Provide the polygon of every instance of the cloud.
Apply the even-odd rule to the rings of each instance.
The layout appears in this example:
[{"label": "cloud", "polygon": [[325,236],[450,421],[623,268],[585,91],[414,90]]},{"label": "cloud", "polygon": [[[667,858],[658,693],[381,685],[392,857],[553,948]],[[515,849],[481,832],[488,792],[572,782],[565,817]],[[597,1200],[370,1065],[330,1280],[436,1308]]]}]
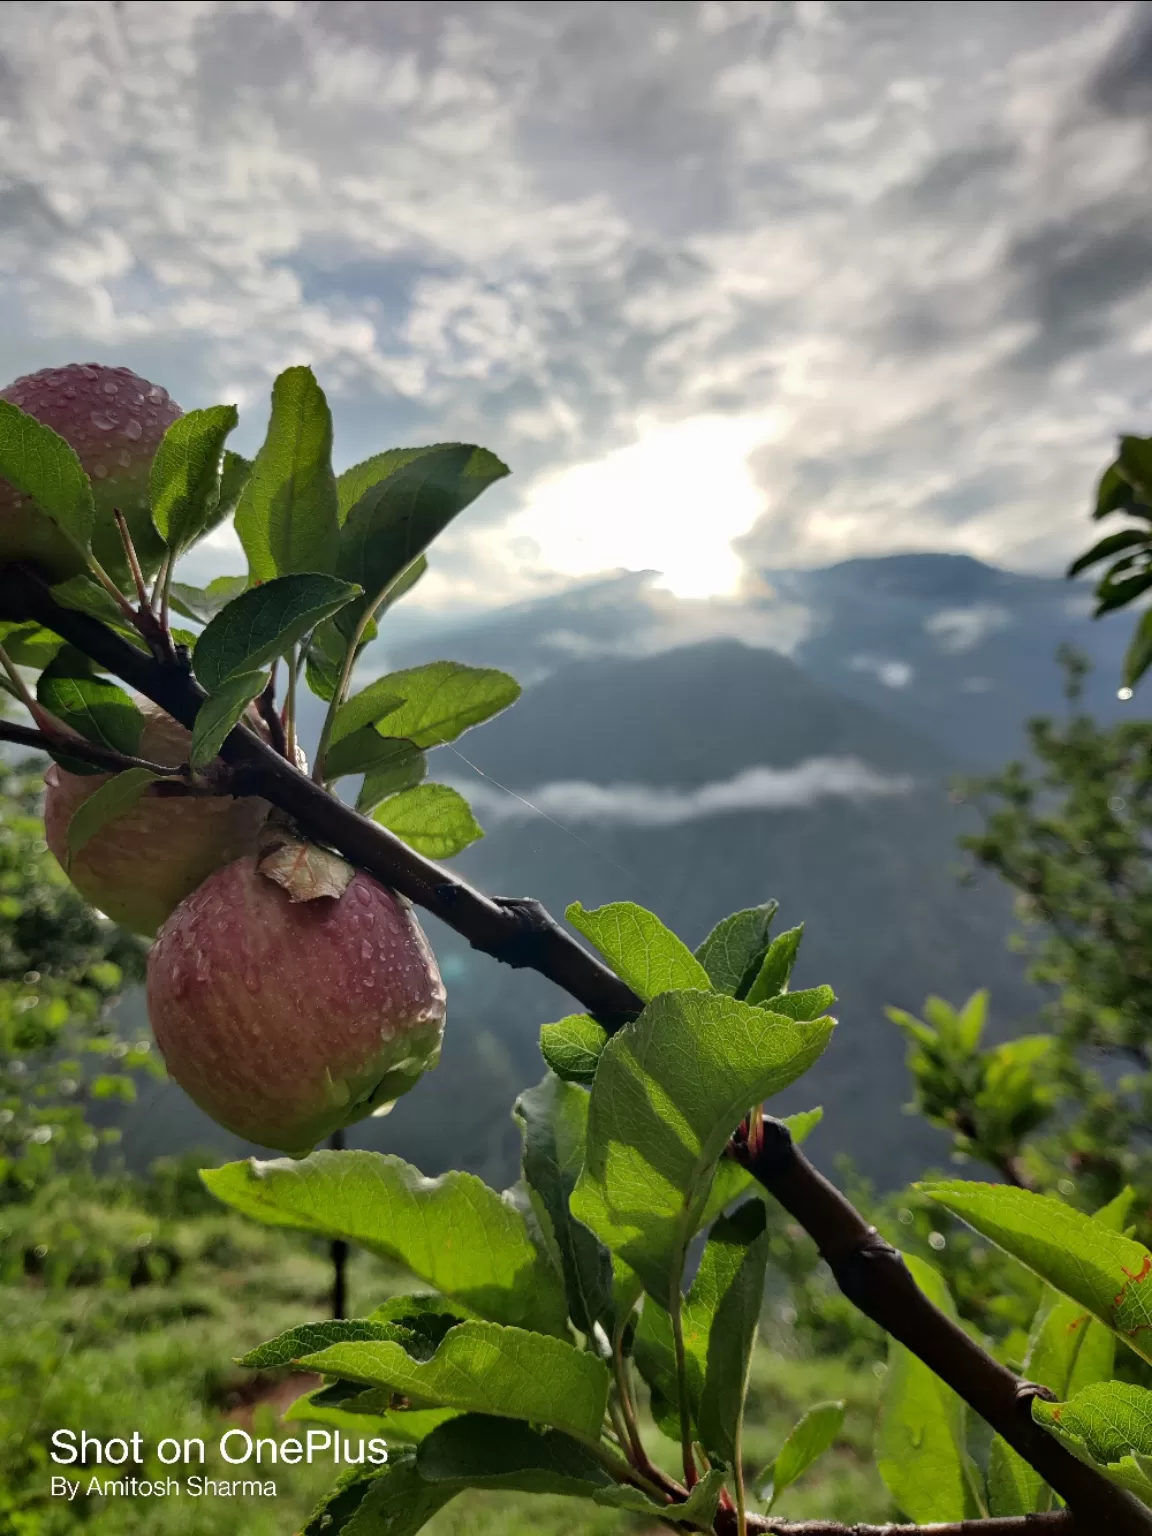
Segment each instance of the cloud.
[{"label": "cloud", "polygon": [[528,822],[542,815],[559,823],[585,822],[646,827],[670,826],[717,816],[751,812],[775,812],[812,808],[825,799],[863,799],[908,794],[915,786],[911,777],[883,775],[854,758],[810,758],[788,769],[778,769],[764,766],[746,769],[727,781],[712,782],[687,790],[627,783],[600,785],[585,781],[558,781],[542,785],[521,794],[481,782],[458,782],[454,786],[469,799],[481,818],[492,824]]},{"label": "cloud", "polygon": [[1007,610],[995,604],[975,604],[970,606],[942,609],[925,620],[924,627],[927,633],[936,637],[942,650],[950,654],[959,654],[973,649],[989,634],[1009,624],[1012,618]]},{"label": "cloud", "polygon": [[882,658],[865,654],[860,654],[852,657],[849,665],[852,670],[868,672],[876,676],[879,681],[887,687],[895,689],[907,686],[914,676],[914,668],[907,662]]},{"label": "cloud", "polygon": [[[944,549],[1048,571],[1079,549],[1088,491],[1118,429],[1147,429],[1152,331],[1145,318],[1152,221],[1132,198],[1150,154],[1148,22],[1140,4],[963,7],[563,0],[549,4],[232,0],[92,6],[73,0],[9,0],[0,26],[0,373],[95,355],[161,379],[187,408],[229,397],[242,403],[241,452],[259,442],[271,377],[289,363],[312,361],[333,402],[341,465],[392,442],[462,439],[488,443],[515,471],[447,535],[417,605],[501,604],[619,565],[662,569],[678,590],[731,587],[736,563],[772,570],[897,549]],[[679,451],[702,483],[690,509],[666,495],[677,538],[635,489],[638,474],[658,484]],[[236,544],[221,538],[201,554],[194,577],[238,563]],[[585,548],[575,551],[576,497],[588,500]]]}]

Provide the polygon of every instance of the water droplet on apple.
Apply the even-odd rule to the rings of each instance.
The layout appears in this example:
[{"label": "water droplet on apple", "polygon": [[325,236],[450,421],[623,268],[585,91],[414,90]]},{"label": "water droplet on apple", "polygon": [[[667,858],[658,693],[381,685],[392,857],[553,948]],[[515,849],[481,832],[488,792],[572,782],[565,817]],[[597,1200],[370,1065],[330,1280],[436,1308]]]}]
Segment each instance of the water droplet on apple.
[{"label": "water droplet on apple", "polygon": [[111,431],[114,427],[114,421],[106,415],[99,412],[92,412],[90,418],[92,424],[100,431],[104,432]]},{"label": "water droplet on apple", "polygon": [[101,479],[106,478],[108,474],[107,466],[101,462],[96,462],[92,468],[92,473],[96,478]]},{"label": "water droplet on apple", "polygon": [[133,417],[128,420],[123,428],[123,434],[131,440],[136,441],[142,436],[142,428],[139,420]]}]

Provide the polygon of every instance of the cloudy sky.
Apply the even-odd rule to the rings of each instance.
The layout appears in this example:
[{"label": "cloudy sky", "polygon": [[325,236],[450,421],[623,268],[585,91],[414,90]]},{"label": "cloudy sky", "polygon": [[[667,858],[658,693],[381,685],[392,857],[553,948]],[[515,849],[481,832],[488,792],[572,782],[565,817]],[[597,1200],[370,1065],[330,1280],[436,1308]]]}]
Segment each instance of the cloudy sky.
[{"label": "cloudy sky", "polygon": [[[75,3],[11,0],[0,6],[0,375],[77,359],[126,363],[168,388],[186,408],[232,399],[243,408],[242,449],[258,445],[275,372],[309,361],[334,404],[339,468],[385,445],[465,438],[497,450],[515,473],[471,511],[413,601],[471,607],[516,600],[612,568],[656,569],[681,597],[737,593],[750,568],[821,564],[853,554],[912,549],[961,550],[1020,570],[1054,571],[1085,542],[1085,500],[1119,430],[1152,431],[1152,5],[1081,0],[760,3],[750,0],[507,3],[179,0]],[[188,576],[238,568],[238,553],[224,536]]]}]

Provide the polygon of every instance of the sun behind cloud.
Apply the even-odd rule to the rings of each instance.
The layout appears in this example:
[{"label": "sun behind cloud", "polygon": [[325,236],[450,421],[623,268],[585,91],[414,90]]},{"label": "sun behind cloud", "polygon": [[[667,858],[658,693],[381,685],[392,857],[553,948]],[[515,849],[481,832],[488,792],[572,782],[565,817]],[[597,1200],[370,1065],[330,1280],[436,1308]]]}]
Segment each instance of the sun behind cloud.
[{"label": "sun behind cloud", "polygon": [[785,425],[783,413],[765,412],[730,416],[704,415],[673,424],[641,419],[636,441],[599,459],[573,466],[538,480],[506,531],[513,540],[531,540],[542,565],[571,577],[584,577],[615,569],[660,571],[657,586],[685,599],[735,595],[745,570],[730,542],[749,530],[764,510],[764,497],[748,468],[748,454],[779,436]]}]

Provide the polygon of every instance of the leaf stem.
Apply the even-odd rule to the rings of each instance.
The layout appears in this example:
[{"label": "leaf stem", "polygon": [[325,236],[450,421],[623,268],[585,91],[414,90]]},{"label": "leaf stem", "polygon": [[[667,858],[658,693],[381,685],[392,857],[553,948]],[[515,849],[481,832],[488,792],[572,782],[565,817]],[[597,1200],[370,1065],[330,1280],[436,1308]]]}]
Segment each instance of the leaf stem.
[{"label": "leaf stem", "polygon": [[89,555],[89,566],[96,578],[114,600],[124,616],[134,624],[136,614],[130,602],[94,556]]},{"label": "leaf stem", "polygon": [[157,610],[160,600],[161,594],[166,588],[168,571],[171,563],[171,553],[165,555],[155,579],[150,602],[150,606],[153,611]]},{"label": "leaf stem", "polygon": [[637,1466],[643,1468],[649,1466],[649,1460],[640,1435],[623,1350],[623,1324],[614,1329],[612,1345],[613,1368],[620,1404],[620,1410],[627,1432],[627,1443]]},{"label": "leaf stem", "polygon": [[347,646],[338,682],[326,713],[317,749],[316,761],[312,777],[318,785],[324,782],[324,761],[337,713],[345,697],[355,663],[357,652],[364,634],[372,620],[373,612],[372,607],[366,607]]},{"label": "leaf stem", "polygon": [[682,1309],[682,1296],[679,1280],[679,1264],[671,1291],[669,1313],[672,1327],[676,1367],[682,1458],[686,1486],[690,1491],[697,1481],[697,1471],[693,1451],[687,1389],[686,1357],[683,1332]]},{"label": "leaf stem", "polygon": [[743,1428],[744,1410],[742,1405],[736,1424],[734,1442],[733,1478],[734,1482],[738,1536],[748,1536],[747,1504],[743,1458]]}]

